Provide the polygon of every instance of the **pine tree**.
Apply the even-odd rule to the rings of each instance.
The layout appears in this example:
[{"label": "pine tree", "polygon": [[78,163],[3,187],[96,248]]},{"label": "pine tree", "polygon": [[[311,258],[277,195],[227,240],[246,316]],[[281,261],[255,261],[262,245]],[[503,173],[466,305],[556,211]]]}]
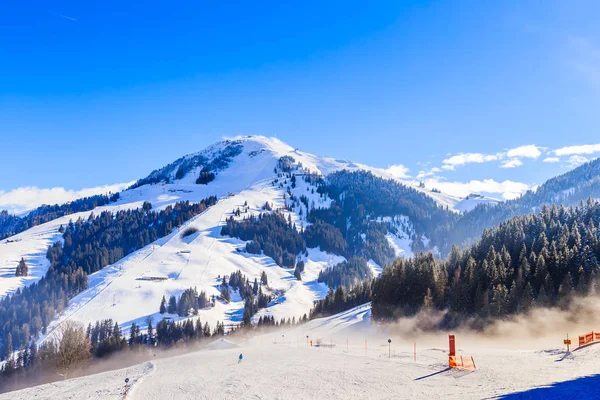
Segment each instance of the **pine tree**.
[{"label": "pine tree", "polygon": [[230,302],[231,298],[231,294],[228,285],[222,285],[220,291],[222,298],[228,303]]},{"label": "pine tree", "polygon": [[153,329],[153,320],[152,316],[148,316],[146,320],[147,326],[147,334],[149,342],[152,343],[154,334]]},{"label": "pine tree", "polygon": [[16,269],[15,276],[20,277],[24,277],[28,276],[28,268],[27,264],[24,259],[25,258],[21,258],[18,265]]},{"label": "pine tree", "polygon": [[112,336],[115,338],[116,342],[120,342],[121,340],[121,331],[119,326],[117,322],[116,321],[113,327]]},{"label": "pine tree", "polygon": [[160,305],[160,314],[164,314],[166,311],[166,300],[165,296],[163,296]]},{"label": "pine tree", "polygon": [[494,287],[492,294],[492,298],[490,304],[490,311],[492,316],[497,317],[505,315],[507,311],[508,297],[507,291],[505,286],[501,282]]},{"label": "pine tree", "polygon": [[263,270],[261,274],[261,282],[263,286],[268,287],[268,278],[266,272]]},{"label": "pine tree", "polygon": [[130,337],[129,342],[130,346],[133,346],[136,342],[137,344],[138,332],[138,328],[135,322],[133,323],[132,324],[130,330]]},{"label": "pine tree", "polygon": [[167,311],[170,314],[176,314],[177,312],[177,302],[176,297],[172,295],[169,300]]}]

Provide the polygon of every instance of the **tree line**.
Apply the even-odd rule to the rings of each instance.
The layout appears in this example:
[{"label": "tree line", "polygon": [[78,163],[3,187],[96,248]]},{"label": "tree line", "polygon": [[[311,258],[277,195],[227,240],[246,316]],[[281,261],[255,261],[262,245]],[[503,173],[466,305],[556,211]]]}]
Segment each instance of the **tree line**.
[{"label": "tree line", "polygon": [[119,198],[119,193],[105,195],[97,195],[78,199],[68,203],[51,205],[43,205],[20,217],[9,213],[5,210],[0,211],[0,240],[17,234],[38,225],[45,223],[63,216],[79,212],[89,211],[97,207],[103,206],[111,202],[116,202]]}]

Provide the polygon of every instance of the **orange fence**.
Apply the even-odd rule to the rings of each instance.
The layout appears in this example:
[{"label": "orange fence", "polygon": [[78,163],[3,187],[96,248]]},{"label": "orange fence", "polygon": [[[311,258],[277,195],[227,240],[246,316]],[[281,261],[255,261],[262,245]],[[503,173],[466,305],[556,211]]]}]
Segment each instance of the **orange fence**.
[{"label": "orange fence", "polygon": [[580,347],[597,341],[600,341],[600,332],[598,332],[592,331],[592,332],[582,335],[579,336],[579,345]]},{"label": "orange fence", "polygon": [[462,369],[474,371],[476,368],[474,360],[472,356],[464,356],[460,355],[456,356],[450,355],[449,358],[449,368],[455,368]]}]

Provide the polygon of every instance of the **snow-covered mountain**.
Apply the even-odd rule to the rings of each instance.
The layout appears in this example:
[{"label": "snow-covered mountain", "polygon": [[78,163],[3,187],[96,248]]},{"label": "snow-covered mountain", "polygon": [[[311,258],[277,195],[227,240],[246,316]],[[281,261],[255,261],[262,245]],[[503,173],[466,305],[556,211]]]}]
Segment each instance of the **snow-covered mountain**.
[{"label": "snow-covered mountain", "polygon": [[[326,284],[316,282],[320,271],[345,259],[312,247],[304,257],[305,265],[301,280],[295,279],[293,270],[281,268],[270,257],[254,255],[238,251],[244,248],[245,242],[220,235],[221,226],[239,207],[249,210],[238,218],[262,213],[265,202],[284,210],[287,188],[273,184],[283,156],[298,176],[307,172],[325,175],[341,170],[366,170],[386,179],[394,178],[384,170],[342,160],[318,156],[300,151],[274,138],[252,136],[235,138],[217,143],[198,153],[188,155],[152,173],[121,193],[117,201],[92,210],[64,216],[27,230],[0,242],[0,297],[43,278],[49,266],[46,254],[48,246],[63,239],[58,228],[80,218],[84,220],[105,211],[115,211],[140,208],[146,202],[152,203],[152,210],[160,210],[182,201],[198,202],[210,196],[217,196],[219,202],[168,235],[89,276],[88,289],[71,299],[67,307],[49,327],[49,335],[66,320],[75,320],[86,324],[109,318],[119,322],[125,330],[134,322],[142,325],[150,315],[156,321],[163,317],[158,311],[162,297],[178,296],[186,289],[192,287],[218,297],[221,278],[238,270],[252,281],[264,271],[268,277],[269,287],[264,289],[275,299],[255,316],[255,320],[266,315],[282,318],[300,317],[309,312],[315,301],[324,297],[328,290]],[[217,301],[214,307],[199,311],[200,318],[212,326],[219,320],[231,325],[240,324],[245,302],[234,292],[230,303]],[[412,232],[411,220],[399,214],[395,220],[395,230],[387,237],[397,256],[411,256]],[[328,207],[331,200],[318,194],[308,182],[299,178],[291,192],[295,197],[307,196],[309,203],[316,207]],[[299,228],[308,225],[306,205],[299,204],[294,210],[284,212]],[[443,206],[453,206],[455,202],[451,197],[403,183],[429,195]],[[30,276],[15,277],[14,270],[21,257],[30,265]],[[382,268],[371,260],[370,265],[376,275]],[[207,184],[197,184],[199,176],[205,176]],[[189,236],[181,234],[190,227],[195,233]]]},{"label": "snow-covered mountain", "polygon": [[470,211],[479,205],[484,204],[494,205],[499,203],[501,200],[496,199],[478,194],[471,194],[454,205],[454,210],[461,212],[466,212]]}]

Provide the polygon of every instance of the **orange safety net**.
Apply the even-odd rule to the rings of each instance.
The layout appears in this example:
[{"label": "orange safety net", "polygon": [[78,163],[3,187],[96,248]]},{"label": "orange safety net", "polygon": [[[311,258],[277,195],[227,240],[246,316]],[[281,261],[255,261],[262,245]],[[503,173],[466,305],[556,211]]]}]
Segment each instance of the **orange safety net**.
[{"label": "orange safety net", "polygon": [[583,346],[589,344],[593,342],[600,341],[600,332],[597,332],[593,331],[580,336],[579,337],[579,346]]},{"label": "orange safety net", "polygon": [[473,357],[469,356],[464,356],[460,355],[454,356],[450,355],[449,358],[449,367],[454,368],[470,370],[475,370],[476,368],[475,363]]}]

